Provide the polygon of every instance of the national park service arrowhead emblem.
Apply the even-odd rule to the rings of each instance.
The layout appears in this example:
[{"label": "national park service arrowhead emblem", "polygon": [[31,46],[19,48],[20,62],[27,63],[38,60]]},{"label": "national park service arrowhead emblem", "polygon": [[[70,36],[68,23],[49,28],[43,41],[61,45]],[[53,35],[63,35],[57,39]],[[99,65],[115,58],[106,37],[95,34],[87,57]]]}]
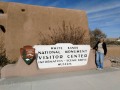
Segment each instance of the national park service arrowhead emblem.
[{"label": "national park service arrowhead emblem", "polygon": [[32,46],[26,45],[28,46],[24,46],[23,48],[20,48],[20,53],[22,58],[25,62],[26,64],[30,65],[33,61],[35,58],[35,50]]}]

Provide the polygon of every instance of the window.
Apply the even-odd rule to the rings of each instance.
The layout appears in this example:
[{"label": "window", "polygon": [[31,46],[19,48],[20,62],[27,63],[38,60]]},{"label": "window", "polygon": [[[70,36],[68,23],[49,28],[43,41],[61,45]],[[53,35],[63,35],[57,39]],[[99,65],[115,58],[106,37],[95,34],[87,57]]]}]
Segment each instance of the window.
[{"label": "window", "polygon": [[0,25],[0,30],[2,30],[5,34],[6,31],[3,25]]},{"label": "window", "polygon": [[25,12],[25,9],[21,9],[22,12]]},{"label": "window", "polygon": [[4,14],[4,12],[1,8],[0,10],[0,14]]}]

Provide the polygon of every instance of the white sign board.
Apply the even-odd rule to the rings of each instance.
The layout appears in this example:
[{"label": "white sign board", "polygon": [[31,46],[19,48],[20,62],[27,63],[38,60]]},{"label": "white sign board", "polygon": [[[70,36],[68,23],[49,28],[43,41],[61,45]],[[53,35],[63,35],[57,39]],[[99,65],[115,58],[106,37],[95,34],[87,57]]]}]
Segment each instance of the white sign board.
[{"label": "white sign board", "polygon": [[80,66],[85,65],[87,64],[90,50],[90,45],[73,45],[69,43],[58,43],[60,44],[52,45],[36,45],[32,48],[35,48],[35,52],[36,54],[38,67],[41,69],[48,68],[62,67],[75,66]]}]

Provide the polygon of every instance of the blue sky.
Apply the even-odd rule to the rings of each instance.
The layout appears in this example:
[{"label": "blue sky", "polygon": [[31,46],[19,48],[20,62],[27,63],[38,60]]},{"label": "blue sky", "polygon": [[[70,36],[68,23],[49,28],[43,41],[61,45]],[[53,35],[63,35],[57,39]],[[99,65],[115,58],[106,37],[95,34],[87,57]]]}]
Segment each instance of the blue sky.
[{"label": "blue sky", "polygon": [[0,0],[0,1],[9,2],[16,2],[20,3],[36,5],[45,6],[56,7],[61,8],[65,8],[81,10],[85,10],[87,14],[88,18],[89,27],[91,30],[95,30],[93,29],[98,28],[102,30],[107,36],[108,37],[116,37],[116,38],[120,37],[120,0]]}]

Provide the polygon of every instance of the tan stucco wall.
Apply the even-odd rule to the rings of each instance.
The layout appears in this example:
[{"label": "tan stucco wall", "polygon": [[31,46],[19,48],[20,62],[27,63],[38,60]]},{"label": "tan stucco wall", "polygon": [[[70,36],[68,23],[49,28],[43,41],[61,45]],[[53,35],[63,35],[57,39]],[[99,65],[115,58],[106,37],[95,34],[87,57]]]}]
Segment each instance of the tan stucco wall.
[{"label": "tan stucco wall", "polygon": [[[72,24],[70,25],[74,25],[77,27],[79,26],[87,30],[88,30],[88,24],[87,17],[85,11],[78,10],[62,9],[58,8],[46,7],[37,6],[27,5],[16,3],[6,3],[0,2],[0,8],[4,10],[5,14],[1,16],[0,17],[0,24],[5,25],[6,30],[5,37],[5,43],[6,53],[9,59],[15,60],[15,59],[17,60],[20,55],[19,50],[19,49],[25,45],[34,45],[39,43],[39,32],[41,32],[46,35],[47,35],[50,26],[52,28],[57,28],[62,25],[63,19],[67,24],[70,23]],[[23,12],[20,10],[24,9],[25,11]],[[88,32],[85,34],[88,35]]]},{"label": "tan stucco wall", "polygon": [[[48,74],[62,73],[62,72],[66,73],[64,72],[75,72],[85,70],[95,69],[96,68],[95,59],[95,52],[94,50],[90,50],[90,53],[87,65],[80,66],[64,67],[54,68],[42,69],[38,69],[38,66],[36,61],[35,59],[31,65],[27,65],[21,57],[19,59],[17,63],[15,64],[11,64],[7,65],[1,69],[1,78],[12,77],[19,77],[32,76],[36,76]],[[111,63],[109,59],[108,61],[107,57],[104,61],[104,67],[111,67]]]}]

